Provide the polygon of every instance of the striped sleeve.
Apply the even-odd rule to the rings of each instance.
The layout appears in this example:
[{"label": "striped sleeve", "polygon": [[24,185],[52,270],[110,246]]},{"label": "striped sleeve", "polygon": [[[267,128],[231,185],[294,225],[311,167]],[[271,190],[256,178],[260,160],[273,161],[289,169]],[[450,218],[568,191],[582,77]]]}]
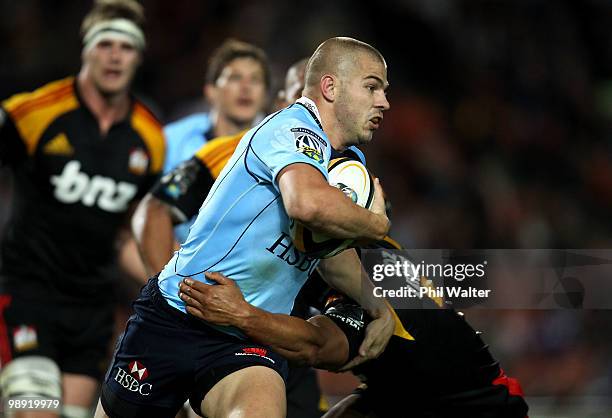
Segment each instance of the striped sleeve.
[{"label": "striped sleeve", "polygon": [[131,118],[131,124],[134,129],[142,139],[146,146],[150,156],[151,160],[149,168],[149,173],[153,175],[159,175],[162,171],[164,163],[166,148],[162,125],[152,113],[140,102],[135,102]]},{"label": "striped sleeve", "polygon": [[180,164],[163,177],[153,188],[151,192],[155,197],[170,206],[175,222],[184,222],[195,216],[205,199],[215,180],[233,153],[244,133],[242,131],[239,135],[217,138],[205,143],[192,158]]},{"label": "striped sleeve", "polygon": [[[77,108],[79,104],[74,92],[74,79],[72,77],[50,83],[32,92],[17,94],[2,102],[2,115],[0,115],[0,158],[6,163],[11,164],[28,156],[32,156],[35,152],[42,135],[51,124],[55,120],[60,116]],[[16,144],[20,141],[21,145]]]}]

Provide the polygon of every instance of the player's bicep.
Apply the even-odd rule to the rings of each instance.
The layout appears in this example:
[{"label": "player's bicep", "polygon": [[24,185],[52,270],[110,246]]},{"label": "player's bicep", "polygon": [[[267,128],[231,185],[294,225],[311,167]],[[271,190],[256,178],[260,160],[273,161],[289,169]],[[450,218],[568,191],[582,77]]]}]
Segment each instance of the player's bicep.
[{"label": "player's bicep", "polygon": [[173,217],[173,221],[177,223],[186,221],[196,215],[199,209],[203,203],[214,182],[214,179],[208,168],[196,156],[184,162],[164,176],[155,184],[150,193],[156,198],[167,205],[169,210]]},{"label": "player's bicep", "polygon": [[27,150],[25,144],[21,138],[17,129],[9,114],[0,106],[0,165],[14,165],[27,158]]},{"label": "player's bicep", "polygon": [[283,168],[279,173],[277,177],[278,187],[282,197],[284,207],[290,218],[301,220],[308,218],[308,214],[316,209],[317,203],[316,197],[325,192],[329,185],[325,177],[317,170],[308,164],[298,163],[293,163]]}]

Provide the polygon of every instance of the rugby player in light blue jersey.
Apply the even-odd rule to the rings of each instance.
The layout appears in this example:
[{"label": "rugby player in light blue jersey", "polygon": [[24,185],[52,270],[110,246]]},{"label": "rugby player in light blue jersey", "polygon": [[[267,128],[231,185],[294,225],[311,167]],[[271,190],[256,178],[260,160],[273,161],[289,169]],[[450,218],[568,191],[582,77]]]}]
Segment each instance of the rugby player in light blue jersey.
[{"label": "rugby player in light blue jersey", "polygon": [[361,303],[375,319],[369,324],[360,353],[366,359],[381,354],[394,329],[391,313],[382,301],[361,290],[361,272],[355,250],[350,250],[320,263],[295,249],[289,236],[290,218],[313,230],[336,238],[380,240],[389,232],[380,183],[375,179],[375,196],[372,211],[359,207],[327,182],[327,167],[332,150],[341,151],[352,145],[368,143],[381,122],[383,112],[389,108],[385,93],[388,86],[386,64],[381,54],[371,46],[351,38],[332,38],[320,45],[307,64],[304,97],[293,105],[268,117],[244,136],[234,154],[217,179],[203,205],[186,241],[156,279],[151,279],[134,305],[135,314],[128,323],[106,377],[97,416],[152,416],[172,416],[187,398],[195,410],[207,417],[247,416],[268,418],[284,416],[286,360],[266,346],[256,344],[230,328],[217,329],[186,314],[184,304],[178,296],[178,284],[185,275],[207,283],[205,272],[218,271],[234,279],[249,303],[274,313],[289,313],[297,293],[317,263],[329,283]]},{"label": "rugby player in light blue jersey", "polygon": [[[203,90],[206,100],[210,107],[208,113],[196,113],[166,125],[164,129],[167,145],[167,155],[164,166],[164,174],[190,159],[200,147],[210,139],[222,136],[233,135],[252,127],[256,120],[260,120],[266,104],[267,93],[270,87],[270,72],[268,59],[264,51],[254,45],[232,39],[228,39],[212,53],[208,63]],[[148,196],[139,205],[137,218],[150,217],[157,223],[170,222],[170,215],[164,205]],[[174,234],[177,242],[182,243],[186,238],[194,219],[185,219],[174,227]],[[144,257],[145,267],[151,275],[162,267]],[[142,234],[137,232],[135,235],[140,246]]]}]

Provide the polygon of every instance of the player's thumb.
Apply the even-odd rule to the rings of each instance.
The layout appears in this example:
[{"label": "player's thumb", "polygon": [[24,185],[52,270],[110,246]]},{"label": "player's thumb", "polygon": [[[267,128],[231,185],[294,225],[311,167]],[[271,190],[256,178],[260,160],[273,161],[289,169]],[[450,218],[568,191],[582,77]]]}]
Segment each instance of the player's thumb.
[{"label": "player's thumb", "polygon": [[384,193],[382,187],[378,178],[374,178],[374,199],[372,207],[372,211],[378,214],[385,214],[385,202]]}]

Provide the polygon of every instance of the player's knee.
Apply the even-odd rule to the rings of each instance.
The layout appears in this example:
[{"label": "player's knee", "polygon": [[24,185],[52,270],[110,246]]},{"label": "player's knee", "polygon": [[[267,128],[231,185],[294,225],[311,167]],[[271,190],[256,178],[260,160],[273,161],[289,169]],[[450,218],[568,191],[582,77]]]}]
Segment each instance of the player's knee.
[{"label": "player's knee", "polygon": [[61,418],[90,418],[92,415],[92,409],[87,407],[72,405],[63,405],[61,412]]},{"label": "player's knee", "polygon": [[60,399],[62,394],[61,383],[61,373],[59,368],[55,362],[48,358],[40,356],[24,356],[12,360],[7,366],[3,368],[0,374],[0,389],[4,398],[8,398],[16,396],[34,396],[44,398],[53,398]]},{"label": "player's knee", "polygon": [[206,416],[217,418],[228,418],[244,416],[255,418],[267,418],[284,417],[286,413],[285,384],[281,376],[275,371],[269,368],[261,366],[254,366],[235,372],[221,380],[205,397],[202,403],[202,410]]}]

